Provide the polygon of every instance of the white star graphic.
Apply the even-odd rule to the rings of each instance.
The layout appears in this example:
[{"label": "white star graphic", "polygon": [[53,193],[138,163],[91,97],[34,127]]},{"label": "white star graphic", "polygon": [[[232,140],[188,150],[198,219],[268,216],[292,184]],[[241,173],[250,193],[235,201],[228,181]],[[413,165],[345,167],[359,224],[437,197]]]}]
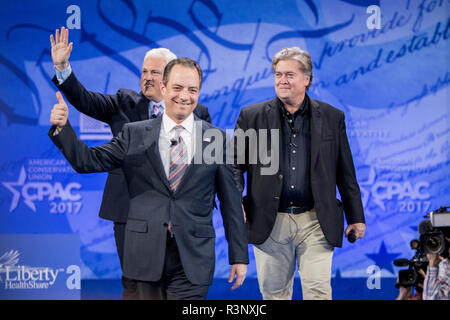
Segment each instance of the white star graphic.
[{"label": "white star graphic", "polygon": [[[26,172],[23,166],[22,165],[18,180],[15,182],[2,182],[2,183],[8,190],[12,192],[13,196],[13,198],[10,207],[9,212],[11,212],[17,208],[20,198],[21,192],[17,191],[15,187],[21,187],[24,185],[26,178]],[[30,201],[25,201],[25,204],[33,210],[33,212],[36,212],[36,209],[34,205],[35,204]]]}]

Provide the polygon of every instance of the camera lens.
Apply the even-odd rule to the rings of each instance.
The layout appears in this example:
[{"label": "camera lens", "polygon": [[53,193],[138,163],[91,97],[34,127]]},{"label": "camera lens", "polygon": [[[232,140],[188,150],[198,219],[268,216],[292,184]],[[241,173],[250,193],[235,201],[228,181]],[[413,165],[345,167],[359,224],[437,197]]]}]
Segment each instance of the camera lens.
[{"label": "camera lens", "polygon": [[439,252],[441,248],[442,244],[441,240],[439,236],[433,236],[429,238],[428,238],[426,242],[427,251],[430,253],[439,253]]}]

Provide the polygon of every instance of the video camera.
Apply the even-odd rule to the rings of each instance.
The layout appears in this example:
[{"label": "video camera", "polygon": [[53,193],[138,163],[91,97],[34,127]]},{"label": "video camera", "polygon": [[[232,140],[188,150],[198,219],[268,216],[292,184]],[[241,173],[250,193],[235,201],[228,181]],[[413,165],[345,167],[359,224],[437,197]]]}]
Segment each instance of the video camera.
[{"label": "video camera", "polygon": [[419,240],[413,239],[410,243],[411,248],[416,251],[413,258],[409,259],[403,258],[394,260],[394,265],[399,267],[403,267],[408,266],[408,269],[399,271],[398,282],[394,287],[399,288],[400,286],[405,287],[417,286],[418,284],[423,282],[424,278],[420,275],[419,270],[422,269],[425,273],[428,265],[428,260],[426,254],[424,252]]},{"label": "video camera", "polygon": [[427,254],[438,254],[445,258],[448,258],[449,248],[449,243],[444,237],[450,238],[450,213],[448,205],[447,207],[442,207],[429,213],[426,217],[431,219],[423,220],[419,225],[419,230],[420,236],[419,240],[414,239],[410,243],[411,248],[416,251],[412,259],[409,260],[404,258],[394,260],[394,265],[400,267],[408,266],[408,269],[399,271],[398,283],[395,285],[397,289],[401,286],[406,287],[415,286],[416,290],[418,289],[418,284],[423,282],[423,278],[418,271],[421,269],[426,272],[428,264]]},{"label": "video camera", "polygon": [[430,218],[432,230],[420,235],[420,242],[423,251],[427,254],[438,254],[444,258],[449,258],[449,243],[444,237],[450,238],[450,214],[449,207],[442,207],[430,213]]}]

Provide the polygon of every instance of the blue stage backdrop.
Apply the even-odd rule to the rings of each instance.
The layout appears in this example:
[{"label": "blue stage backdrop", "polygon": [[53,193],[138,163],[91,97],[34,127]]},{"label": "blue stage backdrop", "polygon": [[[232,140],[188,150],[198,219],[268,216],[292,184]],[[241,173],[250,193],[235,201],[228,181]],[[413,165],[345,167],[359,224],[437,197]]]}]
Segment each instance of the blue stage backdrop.
[{"label": "blue stage backdrop", "polygon": [[[224,129],[234,128],[240,108],[275,96],[270,58],[282,47],[298,46],[310,52],[313,62],[313,84],[308,92],[311,97],[325,101],[345,112],[347,131],[352,150],[366,216],[367,230],[365,238],[351,245],[345,241],[343,248],[334,251],[333,278],[366,278],[367,289],[380,290],[379,278],[395,278],[399,269],[392,264],[394,259],[414,255],[408,243],[418,236],[417,226],[427,212],[450,202],[450,157],[449,62],[449,0],[334,0],[236,1],[232,0],[144,1],[131,0],[61,1],[22,1],[3,1],[0,13],[0,137],[2,153],[0,164],[0,234],[50,234],[73,233],[79,235],[82,279],[118,279],[121,274],[114,243],[113,223],[97,218],[106,174],[77,175],[47,137],[51,107],[56,103],[49,35],[62,26],[70,28],[70,41],[74,42],[70,62],[79,79],[89,90],[113,94],[120,88],[139,90],[140,71],[145,51],[157,47],[167,47],[178,56],[187,56],[198,61],[205,74],[199,102],[208,106],[214,124]],[[80,137],[90,145],[98,145],[111,139],[109,128],[82,115],[71,107],[69,117]],[[214,223],[217,231],[216,246],[217,263],[215,278],[227,278],[229,271],[226,245],[220,214],[215,212]],[[256,277],[254,258],[252,250],[248,277]]]}]

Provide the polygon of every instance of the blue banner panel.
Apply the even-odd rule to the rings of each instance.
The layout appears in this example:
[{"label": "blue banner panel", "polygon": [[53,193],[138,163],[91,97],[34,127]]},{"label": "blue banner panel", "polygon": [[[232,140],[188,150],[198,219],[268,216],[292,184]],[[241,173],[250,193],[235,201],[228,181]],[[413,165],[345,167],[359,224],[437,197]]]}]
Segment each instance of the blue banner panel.
[{"label": "blue banner panel", "polygon": [[0,235],[0,300],[45,300],[49,299],[68,300],[80,300],[81,276],[80,243],[78,235],[68,234],[11,234],[9,235]]},{"label": "blue banner panel", "polygon": [[[233,129],[241,108],[275,97],[271,59],[281,48],[297,46],[309,52],[313,63],[312,84],[307,93],[313,98],[326,102],[345,113],[345,123],[362,197],[367,227],[364,239],[351,244],[345,240],[342,248],[335,248],[332,269],[333,279],[367,279],[364,289],[382,293],[385,289],[377,284],[395,281],[399,270],[392,262],[398,258],[411,258],[414,254],[409,242],[419,236],[417,227],[425,214],[444,205],[450,205],[450,130],[449,77],[450,2],[446,0],[290,0],[278,1],[192,0],[188,1],[90,0],[34,1],[5,1],[0,12],[0,143],[2,151],[0,162],[0,234],[49,234],[74,233],[80,238],[81,275],[83,279],[119,279],[122,274],[114,238],[113,222],[98,218],[107,173],[76,174],[48,137],[50,112],[56,101],[56,87],[51,80],[55,73],[51,56],[49,36],[63,26],[70,29],[69,41],[74,43],[69,62],[79,81],[90,91],[114,95],[122,88],[140,91],[140,74],[145,53],[152,48],[166,47],[180,57],[186,56],[199,62],[204,74],[199,102],[208,107],[213,124],[223,129]],[[80,113],[68,104],[70,122],[81,139],[91,146],[107,143],[112,137],[109,126]],[[216,211],[213,218],[216,231],[216,260],[215,278],[227,279],[229,275],[228,248],[220,213]],[[25,261],[25,251],[3,246],[0,255],[20,251],[20,265],[46,268],[46,264]],[[257,278],[252,246],[251,247],[247,278]],[[51,268],[68,268],[58,265]]]}]

